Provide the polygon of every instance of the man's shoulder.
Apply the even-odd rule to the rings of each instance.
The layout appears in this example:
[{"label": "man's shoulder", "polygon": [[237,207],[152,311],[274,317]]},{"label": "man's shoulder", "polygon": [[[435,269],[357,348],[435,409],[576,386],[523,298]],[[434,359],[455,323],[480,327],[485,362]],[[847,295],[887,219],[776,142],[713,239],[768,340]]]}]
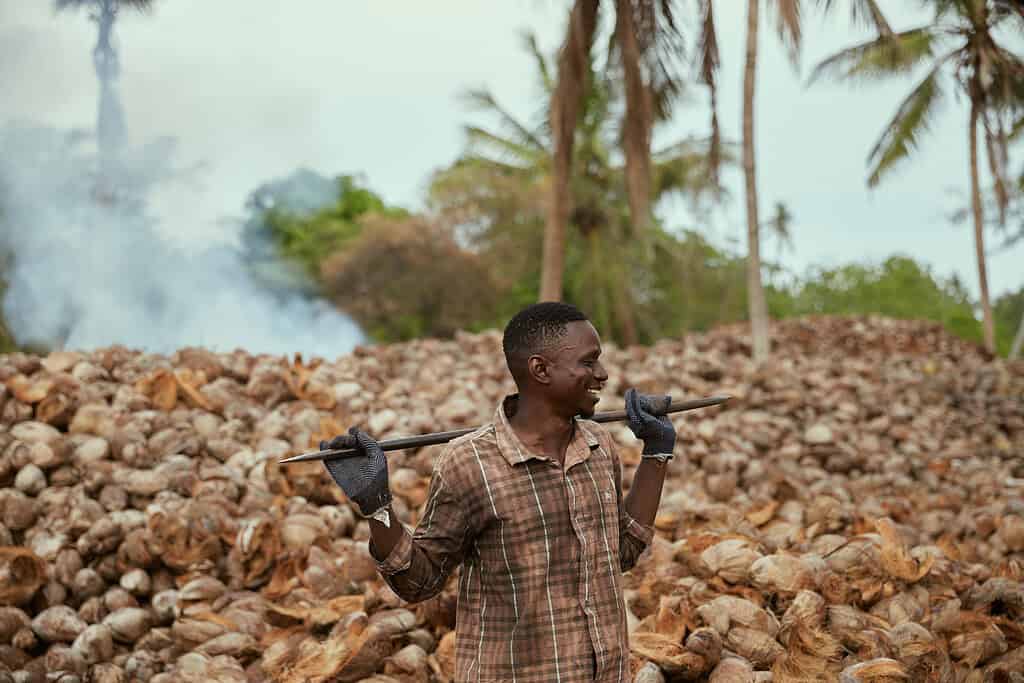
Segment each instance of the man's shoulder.
[{"label": "man's shoulder", "polygon": [[497,448],[495,429],[492,423],[483,425],[471,432],[451,440],[437,460],[437,466],[444,468],[457,468],[466,465],[473,456],[477,454],[496,452]]},{"label": "man's shoulder", "polygon": [[481,426],[469,433],[456,438],[449,442],[450,450],[461,449],[472,449],[474,444],[492,444],[496,443],[495,427],[493,423],[488,423]]}]

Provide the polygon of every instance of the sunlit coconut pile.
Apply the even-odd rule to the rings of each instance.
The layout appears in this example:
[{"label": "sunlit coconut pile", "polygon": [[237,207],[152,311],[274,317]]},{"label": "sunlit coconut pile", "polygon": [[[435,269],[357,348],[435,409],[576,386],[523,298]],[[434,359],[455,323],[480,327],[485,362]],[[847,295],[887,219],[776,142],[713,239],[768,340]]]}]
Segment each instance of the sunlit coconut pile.
[{"label": "sunlit coconut pile", "polygon": [[[487,421],[501,395],[511,391],[497,332],[362,349],[335,362],[186,349],[167,357],[120,349],[0,357],[0,681],[148,681],[417,682],[452,680],[454,650],[455,578],[443,594],[421,605],[404,605],[378,578],[367,550],[368,531],[318,462],[284,467],[276,463],[358,423],[379,439],[470,426]],[[644,348],[605,348],[610,379],[598,410],[619,409],[626,387],[687,398],[726,393],[736,397],[729,405],[675,416],[680,436],[656,524],[658,535],[638,567],[625,577],[635,681],[1024,681],[1024,365],[991,359],[933,325],[876,319],[814,319],[778,324],[773,359],[759,370],[751,363],[745,331],[731,328]],[[388,454],[396,509],[406,523],[415,523],[438,447]],[[640,446],[620,422],[609,426],[622,449],[628,484]]]}]

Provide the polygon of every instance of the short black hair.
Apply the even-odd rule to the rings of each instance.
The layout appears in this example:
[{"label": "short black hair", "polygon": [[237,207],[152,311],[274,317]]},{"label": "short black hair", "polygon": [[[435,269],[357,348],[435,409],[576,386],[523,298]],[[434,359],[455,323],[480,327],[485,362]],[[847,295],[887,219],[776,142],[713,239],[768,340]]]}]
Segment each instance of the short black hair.
[{"label": "short black hair", "polygon": [[542,302],[527,307],[516,314],[505,327],[503,338],[503,348],[507,365],[514,379],[518,382],[524,371],[526,360],[532,355],[550,347],[553,343],[565,336],[567,323],[588,320],[585,314],[573,305],[560,302]]}]

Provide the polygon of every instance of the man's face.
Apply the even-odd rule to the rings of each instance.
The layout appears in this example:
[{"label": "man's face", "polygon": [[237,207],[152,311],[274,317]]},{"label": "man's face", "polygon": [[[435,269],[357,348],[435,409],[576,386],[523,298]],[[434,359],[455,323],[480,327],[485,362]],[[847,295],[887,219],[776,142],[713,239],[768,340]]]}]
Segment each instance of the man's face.
[{"label": "man's face", "polygon": [[556,404],[564,408],[567,417],[579,414],[585,417],[591,417],[598,402],[598,394],[609,377],[599,360],[601,349],[599,334],[589,321],[574,321],[566,325],[566,334],[551,350],[544,354],[548,359],[549,380],[547,391]]}]

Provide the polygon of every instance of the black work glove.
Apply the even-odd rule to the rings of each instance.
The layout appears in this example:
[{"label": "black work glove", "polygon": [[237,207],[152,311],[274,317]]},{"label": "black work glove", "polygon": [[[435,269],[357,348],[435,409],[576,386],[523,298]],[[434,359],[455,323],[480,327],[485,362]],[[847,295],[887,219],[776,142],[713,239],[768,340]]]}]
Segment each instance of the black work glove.
[{"label": "black work glove", "polygon": [[[663,412],[671,402],[671,396],[655,397],[639,394],[635,388],[629,388],[625,395],[625,408],[628,418],[629,427],[636,437],[644,442],[642,453],[643,457],[666,456],[658,459],[671,459],[676,439],[676,433],[673,424],[666,415],[657,416],[652,413],[656,407]],[[655,406],[653,401],[661,398],[658,402],[664,404]]]},{"label": "black work glove", "polygon": [[363,455],[323,461],[328,472],[350,500],[356,504],[364,517],[370,517],[388,506],[392,499],[389,487],[387,461],[378,442],[361,430],[351,427],[347,435],[338,436],[330,440],[319,442],[320,450],[356,448],[361,451]]}]

